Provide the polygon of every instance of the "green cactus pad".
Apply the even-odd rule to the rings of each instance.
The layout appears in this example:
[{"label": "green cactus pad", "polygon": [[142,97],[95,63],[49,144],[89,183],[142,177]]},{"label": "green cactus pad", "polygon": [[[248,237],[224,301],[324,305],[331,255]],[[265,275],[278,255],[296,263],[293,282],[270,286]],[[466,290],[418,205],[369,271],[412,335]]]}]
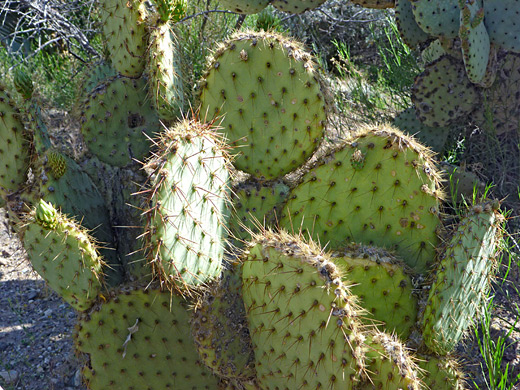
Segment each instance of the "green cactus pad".
[{"label": "green cactus pad", "polygon": [[150,208],[147,212],[149,219],[146,230],[148,259],[158,277],[170,286],[175,286],[185,292],[184,287],[203,284],[220,274],[223,255],[228,203],[227,197],[228,187],[227,161],[221,140],[210,125],[187,120],[166,131],[156,143],[159,149],[148,163],[146,168],[154,169],[150,192]]},{"label": "green cactus pad", "polygon": [[85,101],[82,116],[82,123],[81,130],[91,152],[102,161],[115,166],[122,167],[130,164],[137,160],[141,161],[148,153],[151,145],[149,137],[161,130],[158,115],[147,98],[146,83],[144,79],[131,79],[124,77],[115,77],[94,90]]},{"label": "green cactus pad", "polygon": [[117,71],[109,64],[105,62],[100,62],[91,66],[87,66],[85,70],[82,75],[82,79],[79,84],[81,85],[81,96],[85,96],[91,93],[96,87],[117,75]]},{"label": "green cactus pad", "polygon": [[369,336],[366,342],[367,346],[367,366],[368,378],[363,385],[359,386],[356,390],[419,390],[425,388],[419,378],[419,371],[417,366],[402,342],[394,336],[381,332],[377,332]]},{"label": "green cactus pad", "polygon": [[18,110],[15,105],[14,101],[3,87],[0,85],[0,198],[3,198],[9,194],[18,190],[23,183],[27,180],[27,173],[29,166],[31,152],[31,144],[25,130]]},{"label": "green cactus pad", "polygon": [[202,361],[217,375],[226,379],[245,380],[255,377],[254,356],[242,296],[242,275],[241,266],[224,270],[221,279],[207,290],[194,312],[191,322],[193,337]]},{"label": "green cactus pad", "polygon": [[182,66],[182,52],[179,47],[179,43],[171,24],[165,23],[151,30],[150,43],[148,51],[149,59],[147,68],[150,79],[150,86],[151,100],[158,113],[159,117],[162,121],[173,121],[177,119],[183,111],[184,105],[184,91],[182,75],[183,71]]},{"label": "green cactus pad", "polygon": [[[288,230],[302,229],[331,249],[341,248],[350,242],[372,244],[394,250],[411,268],[420,273],[425,272],[433,261],[437,242],[436,230],[439,223],[439,199],[443,196],[439,190],[438,177],[434,163],[430,158],[431,152],[410,137],[389,126],[381,126],[360,131],[357,137],[319,160],[303,177],[300,184],[291,191],[280,225]],[[362,160],[364,164],[361,169],[356,169]]]},{"label": "green cactus pad", "polygon": [[520,23],[518,23],[518,17],[520,13],[520,6],[517,0],[486,0],[484,3],[484,23],[487,29],[491,43],[496,45],[500,48],[512,52],[520,53]]},{"label": "green cactus pad", "polygon": [[359,5],[365,8],[381,9],[394,8],[396,5],[396,0],[352,0],[352,3]]},{"label": "green cactus pad", "polygon": [[297,168],[306,161],[317,147],[323,134],[326,117],[326,104],[316,67],[309,54],[302,50],[300,45],[283,36],[272,33],[262,33],[247,32],[234,34],[231,39],[220,45],[209,62],[208,71],[200,84],[201,116],[210,119],[224,116],[221,125],[224,133],[238,154],[234,162],[236,167],[257,177],[269,180],[277,178]]},{"label": "green cactus pad", "polygon": [[27,216],[22,233],[24,246],[27,251],[32,265],[36,271],[47,283],[54,290],[67,302],[78,311],[88,310],[102,289],[103,278],[102,271],[102,260],[97,251],[94,239],[90,237],[86,230],[77,223],[57,211],[51,204],[41,201],[34,211]]},{"label": "green cactus pad", "polygon": [[436,60],[442,56],[446,54],[447,54],[440,40],[438,39],[437,39],[433,41],[421,52],[421,57],[424,63],[430,63]]},{"label": "green cactus pad", "polygon": [[484,9],[482,5],[482,0],[474,0],[470,2],[463,0],[459,0],[460,14],[460,21],[459,38],[460,36],[464,63],[469,80],[474,83],[480,83],[486,75],[490,52],[490,42],[488,33],[483,22],[484,18]]},{"label": "green cactus pad", "polygon": [[224,8],[233,12],[244,14],[255,14],[261,12],[269,4],[270,0],[220,0],[219,4]]},{"label": "green cactus pad", "polygon": [[49,150],[40,177],[39,196],[44,200],[51,203],[60,209],[63,213],[80,221],[83,226],[88,229],[100,245],[100,251],[107,265],[105,270],[107,283],[113,286],[121,281],[123,271],[115,249],[115,241],[110,222],[108,209],[102,196],[97,188],[86,173],[81,169],[75,161],[53,150]]},{"label": "green cactus pad", "polygon": [[451,130],[456,131],[456,128],[444,127],[432,127],[424,125],[417,117],[416,112],[414,107],[409,107],[397,115],[393,121],[393,125],[404,133],[411,135],[418,140],[424,145],[428,147],[435,152],[441,154],[445,151],[445,145]]},{"label": "green cactus pad", "polygon": [[289,192],[289,188],[287,184],[281,180],[270,182],[260,182],[253,180],[248,180],[235,186],[232,191],[233,210],[229,222],[229,229],[233,238],[237,238],[235,244],[239,246],[243,243],[251,239],[251,232],[256,233],[260,227],[272,227],[276,224],[286,200]]},{"label": "green cactus pad", "polygon": [[352,390],[359,380],[364,367],[364,339],[359,321],[359,311],[355,304],[355,298],[343,284],[337,268],[317,247],[303,243],[300,238],[283,233],[275,234],[265,231],[244,255],[243,274],[243,296],[255,352],[257,376],[261,389],[333,389]]},{"label": "green cactus pad", "polygon": [[295,14],[300,14],[309,10],[311,10],[323,4],[327,0],[272,0],[270,4],[276,8],[284,12]]},{"label": "green cactus pad", "polygon": [[412,9],[412,5],[410,0],[395,0],[395,20],[400,35],[402,39],[410,48],[414,48],[418,45],[427,41],[431,37],[420,28],[415,19]]},{"label": "green cactus pad", "polygon": [[459,19],[460,11],[458,5],[458,0],[437,0],[433,1],[429,0],[411,0],[413,12],[417,23],[423,31],[433,36],[442,36],[448,38],[454,38],[458,36],[459,28]]},{"label": "green cactus pad", "polygon": [[117,71],[123,75],[129,77],[138,77],[143,73],[146,61],[147,35],[143,12],[141,7],[145,6],[144,2],[137,0],[102,0],[100,5],[103,30],[107,47],[112,64]]},{"label": "green cactus pad", "polygon": [[420,369],[419,375],[424,383],[429,389],[442,390],[463,390],[467,389],[464,378],[464,375],[461,371],[460,366],[456,360],[452,357],[439,357],[422,355],[418,355],[416,362]]},{"label": "green cactus pad", "polygon": [[448,56],[443,56],[430,64],[426,65],[425,69],[416,79],[412,91],[412,100],[415,106],[418,117],[426,126],[436,127],[447,126],[468,115],[478,106],[480,97],[478,90],[467,77],[463,63],[456,60]]},{"label": "green cactus pad", "polygon": [[190,331],[187,303],[177,296],[154,289],[134,289],[126,288],[111,293],[102,300],[89,312],[80,317],[75,342],[78,351],[87,354],[90,362],[83,369],[84,378],[90,390],[121,390],[144,389],[161,390],[165,389],[186,390],[212,390],[217,388],[218,381],[200,361]]},{"label": "green cactus pad", "polygon": [[520,133],[520,54],[512,53],[502,53],[498,55],[496,78],[490,88],[482,90],[483,98],[484,102],[482,107],[474,112],[473,117],[474,121],[481,127],[494,134],[499,135],[509,133]]},{"label": "green cactus pad", "polygon": [[372,315],[367,316],[369,324],[373,319],[379,329],[397,335],[404,340],[409,336],[417,318],[417,299],[413,294],[412,272],[404,263],[388,252],[379,248],[359,245],[349,245],[348,247],[334,254],[332,260],[341,270],[345,271],[345,278],[344,282],[349,284],[352,293],[359,297],[361,306]]},{"label": "green cactus pad", "polygon": [[423,314],[422,324],[424,342],[429,349],[439,355],[445,355],[454,349],[469,327],[481,313],[492,278],[496,268],[496,262],[494,258],[497,247],[498,235],[500,231],[499,223],[501,215],[494,210],[494,205],[487,203],[473,206],[466,216],[462,219],[445,248],[437,265],[427,304]]}]

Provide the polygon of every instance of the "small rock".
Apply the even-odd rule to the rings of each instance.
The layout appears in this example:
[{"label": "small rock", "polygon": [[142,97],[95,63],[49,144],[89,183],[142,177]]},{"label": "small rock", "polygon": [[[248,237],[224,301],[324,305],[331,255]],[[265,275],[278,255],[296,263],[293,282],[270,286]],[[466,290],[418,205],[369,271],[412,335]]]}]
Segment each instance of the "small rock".
[{"label": "small rock", "polygon": [[82,376],[81,371],[82,370],[78,369],[75,374],[74,379],[74,386],[79,387],[82,385]]},{"label": "small rock", "polygon": [[43,373],[44,371],[43,367],[40,365],[38,365],[36,369],[37,372],[39,373]]},{"label": "small rock", "polygon": [[44,312],[44,316],[46,317],[50,317],[51,316],[53,311],[51,310],[53,309],[48,309]]},{"label": "small rock", "polygon": [[32,291],[28,292],[27,297],[28,300],[33,300],[37,298],[38,296],[39,298],[39,291],[34,290],[30,290]]},{"label": "small rock", "polygon": [[0,371],[0,377],[4,380],[6,384],[13,384],[17,382],[19,378],[19,374],[17,371],[13,370],[8,370],[10,371]]}]

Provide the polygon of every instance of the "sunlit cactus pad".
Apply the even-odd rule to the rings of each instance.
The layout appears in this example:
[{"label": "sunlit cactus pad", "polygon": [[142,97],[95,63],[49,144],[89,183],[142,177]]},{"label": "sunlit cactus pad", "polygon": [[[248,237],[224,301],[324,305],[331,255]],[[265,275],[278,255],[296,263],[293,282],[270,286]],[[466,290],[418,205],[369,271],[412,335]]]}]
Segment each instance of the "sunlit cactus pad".
[{"label": "sunlit cactus pad", "polygon": [[117,71],[123,75],[130,77],[139,77],[144,70],[145,64],[145,55],[147,47],[147,33],[144,21],[145,16],[144,12],[145,2],[140,0],[101,0],[101,14],[103,30],[112,64]]},{"label": "sunlit cactus pad", "polygon": [[146,168],[154,171],[149,192],[150,209],[146,213],[149,219],[145,234],[148,243],[146,249],[148,261],[152,266],[156,275],[163,281],[172,286],[187,286],[203,284],[220,274],[222,263],[226,230],[228,199],[228,161],[222,141],[212,126],[195,121],[185,120],[164,132],[156,142],[158,149],[154,157],[148,161]]},{"label": "sunlit cactus pad", "polygon": [[431,389],[440,390],[463,390],[467,389],[465,381],[464,375],[461,371],[460,365],[455,358],[449,356],[445,357],[418,355],[416,361],[416,362],[420,369],[420,376],[425,385]]},{"label": "sunlit cactus pad", "polygon": [[257,177],[269,180],[280,177],[303,164],[317,147],[322,137],[326,118],[326,103],[316,65],[309,54],[302,49],[301,45],[284,36],[272,33],[241,32],[234,35],[227,41],[218,47],[210,60],[204,78],[200,83],[201,117],[207,115],[207,119],[222,117],[222,130],[238,155],[234,163],[236,167]]},{"label": "sunlit cactus pad", "polygon": [[497,211],[498,205],[490,203],[486,203],[473,206],[459,223],[446,245],[439,262],[436,266],[435,279],[431,287],[427,304],[423,316],[422,322],[424,342],[429,349],[439,355],[445,355],[452,350],[462,338],[474,320],[482,311],[485,304],[486,295],[489,290],[492,278],[496,269],[496,262],[495,258],[498,240],[501,230],[500,224],[501,216]]},{"label": "sunlit cactus pad", "polygon": [[412,357],[403,343],[397,337],[381,332],[377,332],[368,336],[366,343],[367,347],[366,358],[367,356],[367,373],[368,379],[355,390],[395,390],[399,389],[416,390],[420,390],[424,388],[423,384],[419,378],[419,370]]},{"label": "sunlit cactus pad", "polygon": [[374,322],[380,330],[398,335],[403,340],[407,339],[417,319],[417,298],[413,293],[414,288],[412,279],[414,275],[405,264],[390,253],[380,248],[353,244],[338,252],[334,253],[332,260],[344,273],[344,282],[351,286],[352,293],[359,297],[360,305],[371,314],[366,316],[369,323]]},{"label": "sunlit cactus pad", "polygon": [[212,390],[217,388],[217,379],[201,364],[190,330],[187,303],[181,298],[153,288],[132,288],[126,287],[113,292],[99,300],[91,310],[80,317],[75,339],[75,343],[79,352],[87,354],[90,363],[83,368],[84,378],[90,390],[130,390],[139,389],[162,390],[166,389],[185,390]]},{"label": "sunlit cactus pad", "polygon": [[291,236],[286,233],[275,234],[265,231],[250,248],[243,258],[243,296],[255,353],[257,377],[262,389],[352,389],[359,380],[364,367],[364,339],[359,322],[359,311],[355,303],[355,298],[342,283],[341,276],[336,267],[317,247],[303,243],[300,238]]},{"label": "sunlit cactus pad", "polygon": [[103,279],[102,270],[103,262],[97,251],[92,238],[85,229],[75,221],[58,212],[51,204],[41,201],[37,207],[29,214],[24,222],[23,233],[23,242],[31,261],[32,266],[47,283],[55,291],[76,310],[81,311],[88,309],[93,303],[102,288]]},{"label": "sunlit cactus pad", "polygon": [[361,130],[357,137],[319,160],[303,177],[300,184],[291,191],[280,225],[288,230],[305,230],[316,240],[332,249],[338,249],[353,241],[392,249],[416,272],[425,272],[433,262],[438,239],[435,231],[440,223],[438,215],[441,195],[439,188],[439,178],[429,150],[398,130],[387,125]]}]

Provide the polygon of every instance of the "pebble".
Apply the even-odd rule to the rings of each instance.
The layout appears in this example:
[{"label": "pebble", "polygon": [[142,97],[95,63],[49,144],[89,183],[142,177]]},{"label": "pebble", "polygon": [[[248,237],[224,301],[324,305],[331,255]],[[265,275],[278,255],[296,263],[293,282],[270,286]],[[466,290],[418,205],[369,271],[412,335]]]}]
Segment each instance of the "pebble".
[{"label": "pebble", "polygon": [[10,371],[0,371],[0,376],[4,381],[7,384],[13,384],[17,382],[19,378],[19,374],[17,371],[13,370],[8,370]]},{"label": "pebble", "polygon": [[51,310],[53,309],[48,309],[44,312],[44,316],[49,317],[50,317],[53,311]]},{"label": "pebble", "polygon": [[74,386],[78,387],[81,386],[82,382],[82,376],[81,371],[82,370],[78,369],[75,374],[74,377]]}]

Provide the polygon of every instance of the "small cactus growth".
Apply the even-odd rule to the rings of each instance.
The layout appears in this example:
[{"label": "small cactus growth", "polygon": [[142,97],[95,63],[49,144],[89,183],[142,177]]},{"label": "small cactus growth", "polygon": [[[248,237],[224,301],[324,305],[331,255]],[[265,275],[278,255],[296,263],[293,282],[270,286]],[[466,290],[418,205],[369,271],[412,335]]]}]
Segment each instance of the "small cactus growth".
[{"label": "small cactus growth", "polygon": [[[515,49],[517,40],[508,38],[497,25],[496,10],[489,10],[491,24],[486,24],[487,8],[452,0],[358,1],[363,6],[379,8],[397,7],[402,31],[414,45],[440,35],[444,41],[463,35],[461,58],[444,55],[433,61],[415,83],[414,102],[419,116],[402,115],[399,122],[352,130],[350,137],[317,156],[331,112],[328,90],[315,59],[294,39],[270,31],[236,33],[216,48],[196,89],[201,111],[185,112],[186,87],[182,72],[182,41],[176,39],[174,22],[183,16],[182,2],[127,0],[103,0],[101,4],[110,67],[95,68],[85,79],[84,96],[79,106],[82,135],[89,151],[77,162],[52,147],[32,98],[28,77],[17,75],[15,82],[26,106],[18,108],[5,88],[0,89],[0,195],[39,275],[80,313],[75,338],[76,351],[84,356],[83,379],[90,390],[155,389],[413,389],[432,388],[459,390],[466,386],[451,354],[480,310],[494,274],[502,219],[497,201],[473,204],[453,228],[443,214],[446,196],[440,168],[431,151],[414,138],[433,140],[442,149],[448,125],[470,114],[481,99],[488,70],[485,33],[492,44]],[[508,104],[499,93],[519,81],[514,69],[516,53],[498,59],[504,70],[486,93],[490,100]],[[274,1],[276,7],[296,13],[317,6],[320,2]],[[225,1],[235,12],[255,13],[269,3]],[[506,107],[497,107],[499,127],[512,128]]]}]

